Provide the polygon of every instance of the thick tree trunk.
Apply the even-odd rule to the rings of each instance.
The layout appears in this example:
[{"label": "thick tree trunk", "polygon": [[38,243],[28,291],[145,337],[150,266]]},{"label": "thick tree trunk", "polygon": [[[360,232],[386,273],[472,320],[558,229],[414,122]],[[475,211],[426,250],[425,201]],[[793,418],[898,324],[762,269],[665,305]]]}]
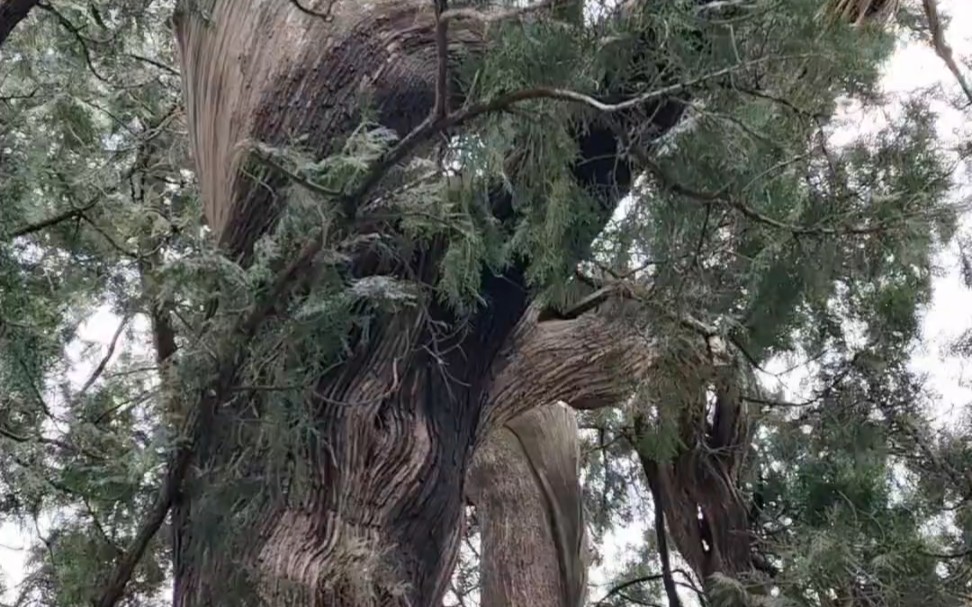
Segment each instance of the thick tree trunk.
[{"label": "thick tree trunk", "polygon": [[493,433],[477,450],[467,477],[469,483],[467,494],[475,506],[481,534],[480,603],[482,607],[506,607],[517,605],[536,607],[581,607],[585,601],[588,558],[586,551],[581,487],[579,481],[579,441],[574,413],[561,404],[543,406],[521,415]]},{"label": "thick tree trunk", "polygon": [[[585,408],[616,403],[630,386],[617,380],[644,376],[651,364],[651,346],[629,329],[622,334],[595,316],[540,322],[530,303],[522,267],[512,266],[502,276],[484,275],[480,292],[488,304],[444,339],[440,328],[460,326],[450,311],[432,304],[422,311],[378,319],[368,344],[357,349],[350,361],[321,378],[309,407],[314,432],[294,458],[303,465],[300,493],[273,489],[287,479],[253,479],[254,493],[214,511],[211,497],[219,491],[218,466],[242,469],[255,463],[237,460],[249,447],[234,429],[242,410],[221,406],[205,444],[196,445],[196,471],[173,510],[176,606],[242,604],[242,597],[225,594],[226,580],[243,574],[254,582],[252,591],[277,604],[355,607],[367,605],[424,607],[439,604],[457,555],[465,477],[474,444],[530,407],[563,399]],[[176,19],[189,126],[208,221],[228,252],[245,263],[256,238],[272,224],[281,204],[279,181],[256,183],[245,170],[240,145],[250,139],[278,147],[306,135],[302,143],[325,157],[359,121],[365,95],[375,105],[379,122],[404,136],[429,115],[435,99],[437,64],[432,2],[339,0],[302,3],[327,16],[309,15],[284,0],[254,0],[242,8],[237,0],[216,0],[206,14],[187,1]],[[631,169],[619,157],[614,130],[597,124],[578,130],[582,161],[574,167],[578,182],[603,196],[603,221],[630,186]],[[450,24],[450,50],[475,51],[484,45],[485,23],[473,19]],[[221,519],[223,527],[241,526],[249,545],[236,550],[214,550],[210,536]],[[678,121],[684,105],[680,102],[659,102],[647,111],[661,133]],[[403,272],[432,285],[440,252],[430,248]],[[352,269],[358,277],[376,272],[372,262],[357,259]],[[259,520],[235,520],[237,508],[258,509]]]}]

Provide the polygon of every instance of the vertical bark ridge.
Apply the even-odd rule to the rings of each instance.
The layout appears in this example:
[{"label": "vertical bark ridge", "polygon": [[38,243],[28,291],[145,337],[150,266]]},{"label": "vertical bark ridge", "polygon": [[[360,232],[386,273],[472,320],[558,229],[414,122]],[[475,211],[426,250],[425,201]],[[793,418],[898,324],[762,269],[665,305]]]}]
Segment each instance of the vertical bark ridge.
[{"label": "vertical bark ridge", "polygon": [[574,413],[558,403],[540,407],[523,414],[492,433],[477,450],[468,473],[468,494],[475,507],[482,534],[481,569],[481,606],[486,607],[506,607],[512,605],[529,605],[537,607],[580,607],[585,600],[588,557],[584,546],[585,533],[579,473],[579,444]]}]

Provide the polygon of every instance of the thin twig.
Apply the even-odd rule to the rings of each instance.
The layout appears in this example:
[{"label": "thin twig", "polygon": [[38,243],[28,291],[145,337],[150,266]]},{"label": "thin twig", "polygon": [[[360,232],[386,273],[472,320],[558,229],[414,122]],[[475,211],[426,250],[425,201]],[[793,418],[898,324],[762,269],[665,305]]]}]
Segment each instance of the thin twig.
[{"label": "thin twig", "polygon": [[516,104],[532,100],[551,99],[584,105],[605,113],[613,113],[635,108],[651,101],[680,92],[709,80],[725,76],[744,68],[772,59],[782,60],[795,58],[789,57],[767,57],[727,67],[674,84],[648,91],[618,103],[607,103],[585,94],[570,90],[552,87],[534,87],[499,95],[493,99],[468,105],[439,119],[430,116],[392,148],[377,160],[354,192],[345,197],[343,207],[348,217],[354,217],[356,205],[374,189],[391,167],[403,160],[420,145],[426,142],[434,135],[448,128],[459,126],[483,115],[503,111]]},{"label": "thin twig", "polygon": [[115,351],[121,336],[131,317],[130,315],[123,317],[110,342],[106,352],[92,373],[83,385],[77,396],[79,398],[84,395],[87,391],[102,375]]},{"label": "thin twig", "polygon": [[[796,236],[859,236],[877,234],[885,231],[894,225],[895,220],[878,221],[871,225],[845,225],[831,226],[818,224],[814,225],[801,225],[784,222],[764,214],[732,195],[725,189],[713,191],[702,191],[693,189],[675,181],[670,177],[655,163],[645,159],[646,166],[662,187],[675,194],[709,205],[722,205],[736,210],[746,218],[769,227],[789,232]],[[896,221],[907,219],[909,216],[899,216]]]},{"label": "thin twig", "polygon": [[76,454],[80,454],[95,460],[104,461],[105,457],[59,439],[50,438],[38,435],[34,436],[29,436],[18,434],[0,425],[0,436],[20,444],[27,444],[34,443],[58,448],[62,450]]},{"label": "thin twig", "polygon": [[101,74],[95,66],[87,40],[81,32],[80,28],[55,8],[46,2],[43,2],[36,5],[41,9],[46,11],[54,15],[56,20],[73,36],[80,46],[85,63],[93,75],[99,80],[114,87],[115,83]]},{"label": "thin twig", "polygon": [[596,606],[607,604],[608,599],[622,592],[630,587],[652,581],[656,581],[662,578],[662,574],[652,574],[634,578],[621,582],[614,586],[600,599],[593,604]]},{"label": "thin twig", "polygon": [[449,8],[449,0],[435,0],[435,41],[436,63],[435,88],[435,104],[432,109],[432,120],[441,120],[449,115],[449,21],[442,18],[442,14]]}]

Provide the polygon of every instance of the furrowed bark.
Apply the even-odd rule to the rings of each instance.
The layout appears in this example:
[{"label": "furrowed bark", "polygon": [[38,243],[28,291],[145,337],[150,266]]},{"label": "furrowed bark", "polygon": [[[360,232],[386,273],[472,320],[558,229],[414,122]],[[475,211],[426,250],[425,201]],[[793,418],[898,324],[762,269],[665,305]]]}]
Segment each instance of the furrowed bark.
[{"label": "furrowed bark", "polygon": [[533,607],[581,607],[585,601],[588,558],[586,550],[581,488],[579,481],[579,443],[574,413],[562,405],[554,404],[534,409],[512,420],[505,426],[494,431],[477,450],[467,476],[467,494],[474,505],[481,532],[480,603],[482,607],[507,607],[513,605],[529,605]]},{"label": "furrowed bark", "polygon": [[[260,519],[237,531],[251,541],[237,553],[214,553],[206,536],[220,519],[232,520],[238,504],[216,512],[206,503],[219,488],[219,466],[256,467],[257,462],[235,461],[248,446],[236,433],[241,415],[260,416],[258,404],[229,403],[220,409],[203,443],[195,446],[194,472],[173,511],[176,606],[240,604],[240,597],[226,598],[220,585],[241,571],[255,580],[253,590],[273,603],[359,607],[365,605],[422,607],[439,603],[456,559],[465,478],[475,445],[494,429],[534,406],[563,398],[582,408],[614,404],[628,389],[617,376],[635,377],[650,368],[650,343],[621,335],[596,316],[541,323],[531,310],[523,266],[514,265],[501,276],[483,275],[481,293],[488,305],[466,320],[433,303],[424,310],[377,319],[369,343],[358,348],[349,361],[321,378],[307,408],[313,412],[313,434],[293,457],[308,469],[300,495],[271,490],[274,484],[254,477],[255,489],[243,505],[260,508]],[[434,105],[438,70],[433,3],[342,0],[301,3],[330,18],[306,14],[289,1],[255,0],[242,11],[236,0],[216,0],[206,13],[183,7],[176,20],[188,121],[208,221],[229,255],[246,263],[255,240],[272,225],[282,204],[282,177],[259,182],[245,172],[246,156],[240,148],[247,140],[283,147],[303,136],[303,146],[325,157],[360,120],[365,97],[373,104],[379,122],[404,137],[427,118]],[[577,132],[581,160],[573,169],[579,183],[602,197],[604,222],[630,185],[631,173],[612,128],[593,123]],[[456,21],[450,25],[448,51],[480,52],[487,42],[481,20]],[[653,133],[663,133],[680,119],[684,103],[660,99],[639,110],[642,116],[653,116]],[[431,246],[400,272],[433,285],[441,250]],[[355,263],[355,276],[378,272],[373,263]],[[460,325],[465,329],[443,339],[434,328]],[[456,98],[449,106],[458,107],[463,92],[453,87]],[[510,208],[498,199],[493,208]]]}]

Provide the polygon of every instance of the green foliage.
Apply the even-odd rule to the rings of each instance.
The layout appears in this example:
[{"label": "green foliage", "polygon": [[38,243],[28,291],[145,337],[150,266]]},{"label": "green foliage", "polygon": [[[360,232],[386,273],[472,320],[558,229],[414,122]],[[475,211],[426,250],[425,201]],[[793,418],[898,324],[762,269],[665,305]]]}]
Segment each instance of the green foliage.
[{"label": "green foliage", "polygon": [[[820,398],[797,407],[752,400],[755,445],[744,476],[767,502],[753,525],[763,551],[779,572],[770,583],[778,598],[724,575],[706,581],[711,605],[822,604],[822,597],[879,597],[886,605],[957,605],[969,586],[968,562],[959,556],[972,545],[968,424],[936,438],[925,419],[929,395],[905,366],[931,292],[934,255],[955,234],[957,210],[945,202],[953,168],[938,142],[927,98],[911,99],[881,132],[837,148],[827,140],[840,97],[876,107],[880,69],[895,41],[885,33],[823,24],[818,0],[736,2],[717,18],[703,18],[695,2],[646,2],[639,19],[582,29],[535,19],[497,28],[495,50],[458,68],[472,99],[483,100],[523,88],[548,85],[607,100],[622,82],[638,82],[636,94],[666,85],[667,70],[679,73],[691,105],[680,128],[647,146],[648,115],[628,134],[631,157],[649,168],[608,228],[600,230],[604,192],[583,191],[573,178],[577,133],[597,113],[583,104],[541,98],[458,128],[442,150],[394,166],[355,220],[369,227],[361,234],[340,205],[397,141],[392,133],[366,120],[324,159],[297,140],[276,148],[253,142],[247,167],[252,177],[286,193],[287,208],[244,268],[217,250],[204,230],[178,107],[181,91],[169,40],[166,3],[114,0],[96,5],[62,1],[32,16],[5,46],[0,101],[0,521],[18,523],[34,540],[18,604],[87,605],[151,505],[165,458],[179,440],[183,421],[226,360],[253,406],[241,415],[224,414],[208,442],[230,453],[198,477],[209,489],[194,507],[204,554],[244,554],[252,539],[246,533],[265,499],[300,498],[315,471],[303,453],[318,439],[309,405],[317,380],[390,323],[443,303],[461,319],[484,305],[482,277],[522,262],[536,297],[563,305],[585,288],[573,279],[578,262],[609,268],[650,290],[625,320],[633,331],[652,330],[659,357],[651,384],[635,387],[637,407],[584,413],[585,500],[595,544],[621,525],[652,521],[652,505],[632,449],[663,463],[687,447],[684,427],[703,428],[709,381],[699,367],[697,324],[711,326],[758,367],[777,354],[799,354],[822,361],[815,380]],[[272,291],[275,277],[316,232],[321,237],[320,270],[253,336],[226,337]],[[167,535],[157,536],[124,599],[131,605],[153,604],[169,576]],[[79,349],[83,322],[100,309],[124,321],[118,344]],[[616,567],[627,581],[660,570],[650,524],[639,551]],[[160,308],[172,314],[179,364],[160,370],[154,352]],[[663,600],[657,577],[606,598],[604,605]],[[347,251],[362,243],[383,271],[353,277]],[[437,261],[429,276],[400,276],[392,270],[419,254]],[[255,595],[245,575],[221,580],[240,604]],[[512,196],[512,211],[498,214],[490,204],[500,189]],[[638,36],[655,41],[651,50],[634,57]]]}]

